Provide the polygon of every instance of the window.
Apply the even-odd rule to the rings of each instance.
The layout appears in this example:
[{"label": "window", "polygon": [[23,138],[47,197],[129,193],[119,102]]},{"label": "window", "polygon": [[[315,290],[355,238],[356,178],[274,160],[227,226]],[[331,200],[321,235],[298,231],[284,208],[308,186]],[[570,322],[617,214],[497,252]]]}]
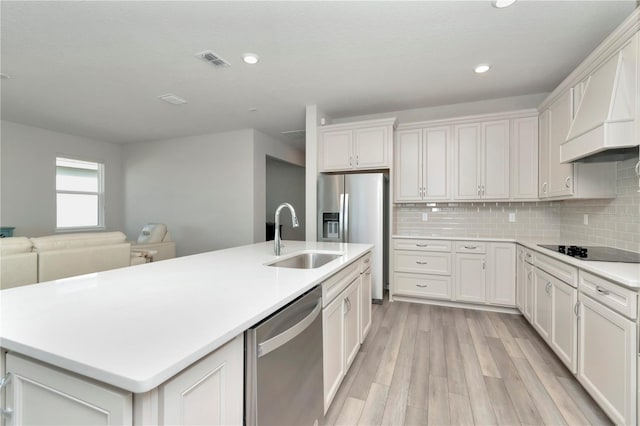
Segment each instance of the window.
[{"label": "window", "polygon": [[82,228],[99,228],[104,226],[104,164],[73,159],[57,157],[56,164],[57,229]]}]

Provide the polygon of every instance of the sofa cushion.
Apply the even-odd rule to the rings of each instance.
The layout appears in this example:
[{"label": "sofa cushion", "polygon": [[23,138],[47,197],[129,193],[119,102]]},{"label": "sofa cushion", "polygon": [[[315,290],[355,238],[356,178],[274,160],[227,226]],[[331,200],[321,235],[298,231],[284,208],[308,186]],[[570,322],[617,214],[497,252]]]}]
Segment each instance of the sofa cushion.
[{"label": "sofa cushion", "polygon": [[114,232],[103,232],[81,233],[55,235],[30,238],[33,245],[38,252],[66,249],[100,246],[126,243],[126,235],[118,231]]},{"label": "sofa cushion", "polygon": [[20,253],[27,253],[32,252],[33,245],[31,241],[26,237],[9,237],[5,238],[0,238],[0,255],[8,255]]}]

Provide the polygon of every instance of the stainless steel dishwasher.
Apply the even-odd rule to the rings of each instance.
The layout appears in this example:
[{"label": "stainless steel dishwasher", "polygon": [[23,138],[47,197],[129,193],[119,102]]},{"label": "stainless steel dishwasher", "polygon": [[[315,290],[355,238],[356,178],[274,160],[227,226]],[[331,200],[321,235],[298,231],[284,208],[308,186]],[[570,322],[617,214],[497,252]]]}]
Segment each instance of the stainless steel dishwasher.
[{"label": "stainless steel dishwasher", "polygon": [[311,426],[324,424],[323,393],[322,306],[322,294],[321,287],[317,286],[265,320],[251,328],[245,334],[246,349],[245,360],[245,425]]}]

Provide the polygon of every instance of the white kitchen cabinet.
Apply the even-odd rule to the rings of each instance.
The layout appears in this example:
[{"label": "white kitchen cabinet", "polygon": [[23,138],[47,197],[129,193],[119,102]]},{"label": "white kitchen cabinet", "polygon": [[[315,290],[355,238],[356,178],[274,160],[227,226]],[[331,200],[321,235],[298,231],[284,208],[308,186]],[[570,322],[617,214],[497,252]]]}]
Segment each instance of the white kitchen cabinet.
[{"label": "white kitchen cabinet", "polygon": [[220,425],[242,424],[244,408],[244,340],[242,334],[214,352],[172,378],[159,387],[160,414],[161,424],[166,425],[191,425],[195,424]]},{"label": "white kitchen cabinet", "polygon": [[519,118],[511,120],[511,135],[509,148],[510,156],[510,198],[514,200],[534,200],[538,199],[538,116]]},{"label": "white kitchen cabinet", "polygon": [[511,307],[516,306],[516,255],[515,244],[511,243],[498,243],[492,242],[487,245],[487,266],[486,271],[487,293],[487,302],[491,304]]},{"label": "white kitchen cabinet", "polygon": [[544,340],[549,341],[551,330],[552,289],[552,276],[537,268],[534,268],[533,296],[534,300],[533,307],[533,326],[543,338]]},{"label": "white kitchen cabinet", "polygon": [[397,131],[396,138],[394,156],[396,164],[395,171],[396,180],[395,185],[395,202],[441,201],[450,199],[450,154],[450,126]]},{"label": "white kitchen cabinet", "polygon": [[340,294],[328,305],[323,310],[323,342],[324,400],[325,414],[328,409],[340,385],[345,374],[345,330],[344,299]]},{"label": "white kitchen cabinet", "polygon": [[523,313],[526,319],[531,323],[533,322],[534,302],[534,266],[526,262],[525,263],[525,270],[526,272],[524,286],[525,297],[524,302],[524,311]]},{"label": "white kitchen cabinet", "polygon": [[343,298],[345,306],[343,308],[345,319],[344,318],[345,350],[345,369],[348,370],[356,356],[360,345],[360,336],[361,332],[360,325],[360,303],[361,277],[354,281],[345,292]]},{"label": "white kitchen cabinet", "polygon": [[10,352],[6,354],[6,371],[10,378],[6,394],[6,407],[14,412],[8,420],[8,425],[131,425],[133,421],[133,398],[131,393],[81,377],[68,372]]},{"label": "white kitchen cabinet", "polygon": [[637,365],[638,361],[637,346],[637,325],[632,321],[581,293],[579,297],[579,354],[577,378],[587,391],[616,424],[637,425]]},{"label": "white kitchen cabinet", "polygon": [[538,268],[534,268],[534,306],[533,324],[536,329],[570,371],[575,374],[577,367],[577,316],[576,312],[577,294],[577,289]]},{"label": "white kitchen cabinet", "polygon": [[372,321],[372,300],[371,277],[371,269],[369,266],[361,276],[360,301],[360,343],[362,344],[367,336],[371,327]]},{"label": "white kitchen cabinet", "polygon": [[485,303],[486,297],[486,255],[480,254],[456,253],[455,258],[456,269],[455,270],[455,300],[459,301],[479,303]]},{"label": "white kitchen cabinet", "polygon": [[509,185],[509,120],[501,120],[478,123],[473,123],[455,126],[454,163],[456,184],[455,186],[454,199],[489,199],[493,200],[508,199],[510,190]]},{"label": "white kitchen cabinet", "polygon": [[573,97],[570,90],[567,90],[547,109],[540,114],[539,129],[539,198],[566,199],[611,198],[616,197],[616,163],[560,163],[560,145],[566,141],[573,115],[572,101]]},{"label": "white kitchen cabinet", "polygon": [[516,306],[521,313],[524,313],[525,305],[525,294],[526,268],[526,264],[524,258],[524,248],[520,246],[517,246],[516,255]]},{"label": "white kitchen cabinet", "polygon": [[390,168],[393,131],[397,119],[372,120],[361,122],[330,125],[319,128],[318,155],[320,172],[380,169]]}]

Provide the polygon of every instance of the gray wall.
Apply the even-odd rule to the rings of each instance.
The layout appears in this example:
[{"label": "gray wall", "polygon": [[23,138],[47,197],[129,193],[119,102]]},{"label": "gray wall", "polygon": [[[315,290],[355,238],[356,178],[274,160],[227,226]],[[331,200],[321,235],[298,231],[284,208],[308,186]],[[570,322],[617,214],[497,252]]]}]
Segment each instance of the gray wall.
[{"label": "gray wall", "polygon": [[56,227],[55,156],[68,156],[90,161],[105,163],[105,230],[124,230],[124,212],[122,195],[124,186],[123,147],[119,145],[6,121],[1,121],[0,139],[0,226],[15,226],[14,236],[40,236],[54,234]]},{"label": "gray wall", "polygon": [[293,229],[289,209],[283,210],[280,215],[281,223],[283,226],[283,238],[289,240],[298,240],[303,241],[305,237],[305,168],[300,166],[285,162],[271,157],[266,157],[266,221],[270,222],[274,222],[275,211],[280,204],[284,202],[289,202],[294,208],[299,221],[299,227]]}]

